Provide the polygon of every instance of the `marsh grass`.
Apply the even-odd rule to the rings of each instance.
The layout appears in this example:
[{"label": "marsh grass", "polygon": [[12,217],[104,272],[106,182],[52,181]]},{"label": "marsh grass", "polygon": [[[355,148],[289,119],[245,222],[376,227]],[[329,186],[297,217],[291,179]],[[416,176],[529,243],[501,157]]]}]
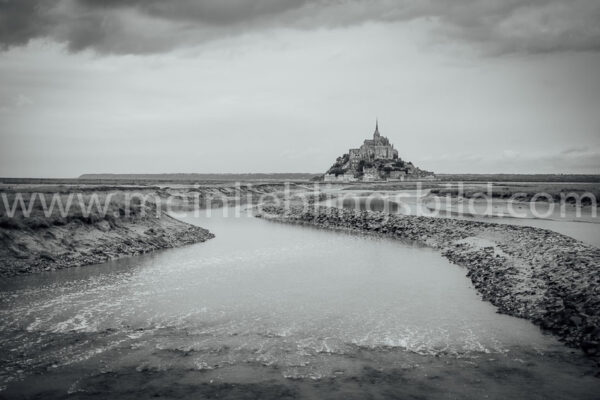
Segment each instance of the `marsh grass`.
[{"label": "marsh grass", "polygon": [[71,223],[90,224],[106,221],[112,226],[118,225],[120,221],[125,219],[130,220],[159,213],[156,204],[150,199],[139,196],[130,197],[127,193],[120,191],[105,192],[95,191],[73,192],[64,192],[58,191],[53,193],[33,192],[13,192],[5,191],[0,194],[0,228],[11,229],[29,229],[33,230],[66,225]]}]

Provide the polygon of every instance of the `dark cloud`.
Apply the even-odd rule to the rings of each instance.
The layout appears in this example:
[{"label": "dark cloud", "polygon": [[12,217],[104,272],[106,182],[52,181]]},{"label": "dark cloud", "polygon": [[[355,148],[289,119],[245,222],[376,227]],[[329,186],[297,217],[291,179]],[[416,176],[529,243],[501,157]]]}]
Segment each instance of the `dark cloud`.
[{"label": "dark cloud", "polygon": [[80,4],[98,9],[117,8],[125,8],[130,7],[153,17],[177,21],[186,21],[209,25],[233,25],[264,18],[273,17],[304,6],[310,0],[258,0],[250,1],[246,0],[204,1],[185,0],[173,1],[149,0],[126,0],[122,1],[116,0],[79,0]]},{"label": "dark cloud", "polygon": [[55,5],[55,1],[20,0],[18,1],[0,0],[0,46],[23,45],[33,38],[47,35],[52,30],[53,21],[48,18],[48,11]]},{"label": "dark cloud", "polygon": [[0,45],[4,47],[23,45],[31,39],[43,37],[66,43],[72,51],[90,48],[100,52],[117,53],[143,53],[158,52],[245,32],[282,27],[305,29],[354,25],[370,21],[396,22],[420,19],[429,21],[435,34],[443,40],[458,40],[479,45],[487,51],[496,53],[513,52],[600,51],[600,3],[596,0],[503,0],[402,0],[200,0],[0,0]]}]

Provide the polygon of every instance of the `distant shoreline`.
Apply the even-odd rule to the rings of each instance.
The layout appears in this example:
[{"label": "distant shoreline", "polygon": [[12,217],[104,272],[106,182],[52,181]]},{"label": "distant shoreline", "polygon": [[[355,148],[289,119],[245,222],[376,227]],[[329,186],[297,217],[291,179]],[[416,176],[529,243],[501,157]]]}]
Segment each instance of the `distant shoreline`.
[{"label": "distant shoreline", "polygon": [[[83,184],[132,183],[162,182],[195,183],[209,182],[211,183],[239,181],[243,182],[262,181],[310,181],[324,175],[317,173],[178,173],[144,174],[123,174],[94,173],[90,174],[83,174],[78,177],[68,178],[9,177],[0,177],[0,184]],[[440,184],[454,182],[491,182],[514,183],[600,183],[600,174],[468,174],[452,174],[438,173],[436,183]],[[387,182],[383,181],[376,181],[368,184],[395,185],[405,183],[400,181]]]},{"label": "distant shoreline", "polygon": [[523,183],[532,182],[541,183],[545,182],[576,183],[600,183],[600,174],[505,174],[501,173],[497,174],[449,174],[439,173],[435,175],[440,181],[449,182],[447,181],[484,182],[516,182]]},{"label": "distant shoreline", "polygon": [[222,181],[237,181],[260,180],[309,180],[320,175],[313,173],[162,173],[160,174],[82,174],[76,179],[91,180],[143,180],[192,181],[209,181],[213,180]]}]

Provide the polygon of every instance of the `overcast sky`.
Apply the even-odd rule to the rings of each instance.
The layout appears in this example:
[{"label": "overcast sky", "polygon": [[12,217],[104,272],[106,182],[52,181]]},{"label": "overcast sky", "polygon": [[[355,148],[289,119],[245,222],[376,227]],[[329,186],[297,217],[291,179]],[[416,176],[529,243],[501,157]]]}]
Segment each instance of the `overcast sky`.
[{"label": "overcast sky", "polygon": [[442,173],[600,173],[600,4],[597,0],[533,1],[465,0],[205,0],[0,0],[0,176],[31,177],[73,177],[83,173],[242,172],[324,172],[338,156],[371,136],[378,116],[381,133],[393,141],[401,157],[424,169]]}]

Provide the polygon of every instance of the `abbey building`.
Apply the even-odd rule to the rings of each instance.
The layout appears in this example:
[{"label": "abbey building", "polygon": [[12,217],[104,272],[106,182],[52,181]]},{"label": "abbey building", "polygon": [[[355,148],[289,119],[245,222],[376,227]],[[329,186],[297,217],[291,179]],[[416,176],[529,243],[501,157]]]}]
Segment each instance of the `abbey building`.
[{"label": "abbey building", "polygon": [[347,153],[338,158],[334,164],[323,177],[324,182],[381,181],[395,181],[429,179],[435,179],[434,173],[418,169],[410,162],[406,162],[399,158],[398,152],[386,137],[382,136],[379,131],[378,121],[377,120],[372,139],[366,139],[359,148],[353,148]]}]

